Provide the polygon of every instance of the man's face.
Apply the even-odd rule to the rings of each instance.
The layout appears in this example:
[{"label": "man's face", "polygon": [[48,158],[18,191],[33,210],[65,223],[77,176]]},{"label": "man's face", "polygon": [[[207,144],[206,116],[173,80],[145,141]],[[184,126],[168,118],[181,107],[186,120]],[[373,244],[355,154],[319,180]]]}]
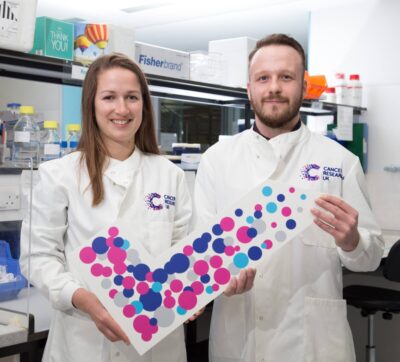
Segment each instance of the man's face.
[{"label": "man's face", "polygon": [[305,89],[303,77],[304,74],[301,57],[296,50],[291,47],[284,45],[271,45],[259,49],[254,56],[250,64],[249,71],[248,96],[256,115],[256,118],[268,127],[275,129],[284,128],[288,125],[294,125],[299,117],[299,110],[302,102]]}]

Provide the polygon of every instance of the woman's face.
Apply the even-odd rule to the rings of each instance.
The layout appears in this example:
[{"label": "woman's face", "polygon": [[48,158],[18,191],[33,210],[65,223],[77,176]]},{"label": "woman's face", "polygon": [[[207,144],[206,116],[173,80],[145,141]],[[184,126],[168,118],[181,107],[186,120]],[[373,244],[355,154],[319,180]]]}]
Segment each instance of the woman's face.
[{"label": "woman's face", "polygon": [[122,160],[126,159],[133,152],[135,144],[135,136],[142,122],[143,106],[143,99],[139,80],[135,73],[124,68],[116,67],[104,71],[98,74],[97,86],[94,103],[95,109],[95,115],[102,139],[106,146],[111,157]]}]

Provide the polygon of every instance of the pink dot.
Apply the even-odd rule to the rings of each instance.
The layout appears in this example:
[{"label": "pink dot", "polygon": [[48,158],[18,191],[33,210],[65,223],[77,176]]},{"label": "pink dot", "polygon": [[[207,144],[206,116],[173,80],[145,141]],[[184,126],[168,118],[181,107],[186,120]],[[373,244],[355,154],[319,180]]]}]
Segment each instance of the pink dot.
[{"label": "pink dot", "polygon": [[234,248],[235,251],[237,252],[241,250],[240,246],[236,245]]},{"label": "pink dot", "polygon": [[113,289],[109,291],[109,296],[111,299],[115,299],[114,298],[117,293],[117,290],[115,289]]},{"label": "pink dot", "polygon": [[135,318],[134,317],[133,325],[134,329],[138,332],[140,333],[145,331],[148,330],[149,324],[149,319],[147,316],[143,315],[140,315]]},{"label": "pink dot", "polygon": [[125,289],[132,289],[134,287],[135,283],[135,279],[133,277],[129,276],[128,276],[123,279],[122,284]]},{"label": "pink dot", "polygon": [[290,207],[283,207],[281,211],[282,215],[286,217],[290,216],[292,212]]},{"label": "pink dot", "polygon": [[110,227],[108,231],[109,235],[113,237],[117,236],[119,232],[118,228],[116,227]]},{"label": "pink dot", "polygon": [[255,206],[255,210],[257,211],[261,211],[262,209],[262,205],[258,204],[256,205]]},{"label": "pink dot", "polygon": [[130,304],[127,304],[123,309],[123,315],[128,318],[129,318],[133,317],[136,313],[136,310],[134,306]]},{"label": "pink dot", "polygon": [[178,298],[178,303],[180,307],[186,310],[190,310],[194,308],[196,306],[197,302],[197,298],[194,292],[186,290],[181,293]]},{"label": "pink dot", "polygon": [[228,231],[228,232],[232,230],[233,229],[235,224],[233,219],[229,217],[224,217],[220,222],[221,229],[224,231]]},{"label": "pink dot", "polygon": [[184,255],[189,256],[193,254],[193,247],[189,245],[186,245],[183,249],[183,251]]},{"label": "pink dot", "polygon": [[112,270],[111,268],[107,266],[108,267],[104,267],[103,270],[103,276],[106,277],[110,277],[112,274]]},{"label": "pink dot", "polygon": [[123,263],[125,260],[127,255],[126,251],[117,247],[110,247],[108,254],[108,258],[111,263],[115,264],[119,263]]},{"label": "pink dot", "polygon": [[93,262],[96,258],[96,254],[94,250],[90,247],[86,247],[81,250],[79,255],[82,262],[86,264],[89,264]]},{"label": "pink dot", "polygon": [[121,275],[125,273],[127,269],[126,265],[123,263],[118,263],[114,265],[114,272],[117,274]]},{"label": "pink dot", "polygon": [[230,246],[226,246],[225,251],[224,251],[227,256],[232,256],[235,252],[235,250],[233,246],[229,245]]},{"label": "pink dot", "polygon": [[214,274],[214,280],[219,284],[224,285],[228,283],[230,279],[231,275],[228,269],[224,268],[219,268],[221,269],[217,269]]},{"label": "pink dot", "polygon": [[106,239],[106,245],[110,247],[114,247],[114,238],[112,237],[110,237]]},{"label": "pink dot", "polygon": [[193,291],[196,295],[200,295],[204,291],[204,287],[202,283],[198,281],[196,281],[192,283],[191,286],[193,290]]},{"label": "pink dot", "polygon": [[141,282],[139,283],[138,283],[136,288],[138,293],[142,295],[147,294],[147,293],[149,289],[149,287],[147,283],[145,282]]},{"label": "pink dot", "polygon": [[183,287],[183,283],[180,280],[176,279],[172,281],[171,280],[170,286],[171,290],[175,293],[177,293],[181,291]]},{"label": "pink dot", "polygon": [[290,187],[289,190],[290,193],[294,193],[295,192],[295,188],[294,187]]},{"label": "pink dot", "polygon": [[276,228],[277,227],[277,223],[276,222],[272,222],[271,225],[272,228]]},{"label": "pink dot", "polygon": [[91,268],[91,273],[95,276],[97,277],[102,275],[103,271],[103,266],[101,264],[97,263],[95,264],[93,264]]},{"label": "pink dot", "polygon": [[214,268],[219,268],[222,264],[222,258],[220,256],[216,255],[210,258],[210,265]]},{"label": "pink dot", "polygon": [[166,308],[172,309],[175,305],[175,299],[171,297],[166,297],[168,298],[165,298],[163,303]]},{"label": "pink dot", "polygon": [[155,281],[153,279],[153,272],[149,271],[146,275],[145,277],[146,281],[151,282]]},{"label": "pink dot", "polygon": [[218,291],[219,289],[219,285],[217,284],[213,284],[212,287],[213,291]]},{"label": "pink dot", "polygon": [[273,244],[271,240],[265,240],[264,243],[266,245],[266,249],[268,249],[272,248]]},{"label": "pink dot", "polygon": [[208,270],[209,270],[209,266],[207,262],[203,260],[199,260],[195,262],[193,266],[193,269],[196,274],[200,276],[207,274]]},{"label": "pink dot", "polygon": [[247,234],[247,230],[248,232],[249,227],[245,226],[241,226],[237,231],[236,236],[238,240],[242,243],[247,243],[251,241],[252,240]]},{"label": "pink dot", "polygon": [[141,335],[142,339],[142,340],[146,342],[151,340],[152,336],[152,334],[150,333],[144,333]]}]

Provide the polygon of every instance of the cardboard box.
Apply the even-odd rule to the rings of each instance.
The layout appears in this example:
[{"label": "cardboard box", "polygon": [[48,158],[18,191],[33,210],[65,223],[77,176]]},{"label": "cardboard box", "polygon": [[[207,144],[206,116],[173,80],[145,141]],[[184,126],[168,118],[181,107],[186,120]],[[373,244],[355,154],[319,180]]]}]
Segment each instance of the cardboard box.
[{"label": "cardboard box", "polygon": [[145,73],[183,79],[189,79],[190,68],[189,53],[171,49],[156,46],[149,44],[139,42],[135,42],[135,59]]},{"label": "cardboard box", "polygon": [[36,20],[36,24],[33,47],[30,53],[68,60],[73,60],[73,24],[67,22],[61,21],[46,17],[38,17]]},{"label": "cardboard box", "polygon": [[107,24],[81,23],[76,22],[74,25],[74,60],[83,64],[89,64],[95,60],[99,56],[110,53],[108,45],[109,39],[109,29]]},{"label": "cardboard box", "polygon": [[248,55],[256,46],[257,39],[245,37],[236,38],[217,40],[209,41],[208,51],[211,53],[217,53],[221,54],[223,63],[226,70],[224,85],[232,87],[237,87],[246,88],[248,80]]}]

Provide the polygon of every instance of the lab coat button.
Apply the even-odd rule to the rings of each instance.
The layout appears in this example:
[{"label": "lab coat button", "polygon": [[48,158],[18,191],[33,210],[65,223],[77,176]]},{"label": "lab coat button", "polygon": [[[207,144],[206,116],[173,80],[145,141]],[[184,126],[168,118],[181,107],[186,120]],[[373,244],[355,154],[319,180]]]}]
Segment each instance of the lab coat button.
[{"label": "lab coat button", "polygon": [[256,158],[259,159],[261,157],[258,155],[256,155]]}]

